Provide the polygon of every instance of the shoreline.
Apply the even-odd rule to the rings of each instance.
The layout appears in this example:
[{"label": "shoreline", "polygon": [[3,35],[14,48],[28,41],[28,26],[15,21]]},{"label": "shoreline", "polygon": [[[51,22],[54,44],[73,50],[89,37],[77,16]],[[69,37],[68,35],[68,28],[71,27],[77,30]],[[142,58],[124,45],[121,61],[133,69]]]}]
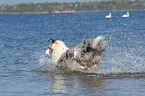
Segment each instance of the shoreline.
[{"label": "shoreline", "polygon": [[12,5],[8,5],[6,4],[0,5],[0,14],[49,14],[54,13],[52,14],[58,13],[56,14],[63,13],[82,13],[99,12],[117,12],[134,11],[145,11],[145,2],[142,0],[119,0],[121,1],[113,0],[100,0],[102,1],[98,1],[82,2],[54,2],[36,3],[30,2],[32,3],[23,3]]},{"label": "shoreline", "polygon": [[24,14],[59,14],[72,13],[91,13],[104,12],[125,12],[130,11],[128,12],[135,11],[145,11],[145,10],[120,10],[110,11],[112,10],[108,11],[103,11],[99,10],[101,11],[60,11],[46,12],[0,12],[0,15],[11,15]]}]

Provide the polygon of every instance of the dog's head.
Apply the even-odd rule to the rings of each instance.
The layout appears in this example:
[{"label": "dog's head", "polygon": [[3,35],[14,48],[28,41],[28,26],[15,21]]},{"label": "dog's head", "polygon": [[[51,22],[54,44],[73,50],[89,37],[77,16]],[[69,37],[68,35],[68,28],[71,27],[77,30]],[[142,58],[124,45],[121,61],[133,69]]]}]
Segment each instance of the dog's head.
[{"label": "dog's head", "polygon": [[47,41],[51,43],[49,46],[49,50],[48,48],[45,52],[46,55],[50,55],[51,56],[53,52],[52,46],[55,41],[56,40],[51,39]]},{"label": "dog's head", "polygon": [[48,55],[52,56],[53,59],[58,60],[63,53],[67,51],[66,50],[70,49],[65,45],[65,43],[63,41],[50,39],[50,40],[47,41],[51,43],[49,46],[49,50],[48,48],[45,52],[46,55]]}]

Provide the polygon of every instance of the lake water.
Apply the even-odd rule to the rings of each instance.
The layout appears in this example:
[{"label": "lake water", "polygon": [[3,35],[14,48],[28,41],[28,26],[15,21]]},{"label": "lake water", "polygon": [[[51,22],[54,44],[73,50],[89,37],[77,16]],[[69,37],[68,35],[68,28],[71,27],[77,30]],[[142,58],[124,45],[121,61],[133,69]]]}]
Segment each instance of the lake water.
[{"label": "lake water", "polygon": [[[130,12],[130,18],[123,18],[120,16],[126,12],[116,12],[112,13],[113,18],[107,19],[104,16],[108,14],[107,12],[93,13],[81,13],[59,14],[19,15],[0,15],[0,96],[63,96],[67,95],[78,96],[130,96],[144,96],[145,92],[145,11],[138,12]],[[108,47],[98,69],[85,73],[86,72],[74,72],[74,71],[56,68],[52,65],[51,61],[51,57],[45,55],[45,50],[49,47],[48,39],[58,39],[64,41],[69,48],[72,48],[83,41],[89,38],[94,38],[100,35],[106,36],[106,40],[108,43]]]}]

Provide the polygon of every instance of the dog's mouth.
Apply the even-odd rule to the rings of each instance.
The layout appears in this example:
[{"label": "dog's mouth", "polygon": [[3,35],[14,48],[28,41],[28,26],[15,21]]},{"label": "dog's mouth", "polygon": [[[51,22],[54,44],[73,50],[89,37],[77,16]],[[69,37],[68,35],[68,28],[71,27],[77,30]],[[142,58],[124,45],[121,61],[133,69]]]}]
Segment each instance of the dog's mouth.
[{"label": "dog's mouth", "polygon": [[51,48],[53,44],[55,41],[56,40],[50,39],[47,41],[50,42],[49,48],[45,51],[45,54],[50,55],[52,55],[53,51],[53,49]]},{"label": "dog's mouth", "polygon": [[53,44],[55,41],[56,40],[50,39],[47,41],[51,43],[49,47],[49,53],[52,54],[53,53],[53,49],[51,48]]},{"label": "dog's mouth", "polygon": [[53,49],[50,47],[49,46],[50,54],[54,53],[53,52]]},{"label": "dog's mouth", "polygon": [[50,48],[46,50],[45,53],[46,55],[50,55],[51,56],[53,52],[52,48],[48,47]]}]

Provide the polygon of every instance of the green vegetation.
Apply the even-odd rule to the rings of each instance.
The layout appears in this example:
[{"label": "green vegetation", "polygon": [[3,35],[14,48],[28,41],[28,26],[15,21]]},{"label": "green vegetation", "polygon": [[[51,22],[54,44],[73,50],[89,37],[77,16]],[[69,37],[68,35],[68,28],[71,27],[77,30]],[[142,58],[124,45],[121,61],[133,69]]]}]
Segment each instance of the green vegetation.
[{"label": "green vegetation", "polygon": [[102,1],[86,2],[80,2],[68,3],[64,2],[58,3],[59,2],[47,3],[49,2],[43,3],[25,3],[13,5],[1,5],[0,8],[0,14],[28,14],[51,13],[65,13],[82,12],[100,12],[117,11],[144,11],[145,9],[145,0],[106,0]]}]

